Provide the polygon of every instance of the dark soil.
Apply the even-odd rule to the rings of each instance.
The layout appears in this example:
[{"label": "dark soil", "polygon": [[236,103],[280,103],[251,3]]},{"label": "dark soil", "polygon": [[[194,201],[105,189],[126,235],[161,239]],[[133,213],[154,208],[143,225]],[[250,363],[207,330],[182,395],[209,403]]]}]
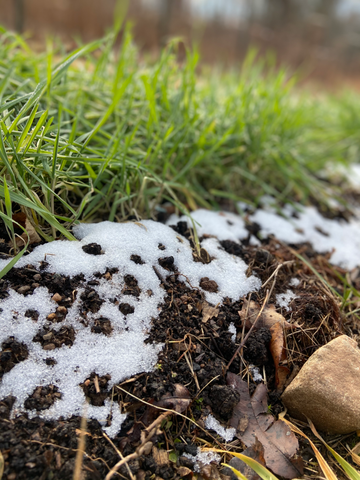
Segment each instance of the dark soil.
[{"label": "dark soil", "polygon": [[[239,393],[226,384],[226,371],[242,375],[249,383],[250,392],[256,387],[247,365],[255,365],[266,374],[269,401],[275,414],[283,410],[279,392],[275,387],[275,368],[269,349],[271,334],[268,328],[255,329],[248,339],[240,355],[234,356],[246,330],[239,315],[244,299],[233,301],[226,299],[215,316],[204,321],[203,310],[206,303],[201,291],[190,286],[176,271],[173,258],[165,253],[158,263],[169,272],[166,278],[161,278],[166,294],[158,319],[154,319],[147,343],[165,343],[154,372],[140,374],[109,391],[109,375],[99,376],[94,371],[81,386],[92,405],[101,406],[107,397],[119,403],[128,416],[112,445],[104,435],[101,427],[96,420],[88,420],[83,471],[85,479],[102,479],[119,460],[118,449],[124,457],[133,453],[140,444],[142,432],[164,412],[160,408],[171,408],[183,413],[187,418],[173,414],[165,419],[151,438],[152,447],[127,464],[136,479],[191,479],[193,464],[183,453],[196,454],[197,446],[207,444],[221,446],[222,439],[204,429],[204,419],[210,412],[226,426],[239,399]],[[343,332],[356,338],[360,335],[359,324],[351,317],[345,317],[337,302],[307,267],[274,239],[265,239],[260,248],[224,241],[220,244],[226,251],[245,260],[249,265],[248,274],[256,274],[264,282],[272,275],[279,264],[289,260],[293,262],[279,270],[269,303],[274,303],[276,294],[286,291],[293,276],[300,278],[300,285],[292,288],[299,297],[292,304],[293,312],[281,312],[289,322],[301,321],[312,335],[305,335],[300,331],[288,338],[288,364],[291,371],[301,366],[317,348]],[[9,397],[0,401],[0,449],[5,460],[4,480],[51,479],[72,480],[80,426],[80,417],[48,421],[37,418],[30,419],[25,414],[9,418],[14,399]],[[55,328],[50,325],[63,322],[80,286],[85,289],[80,298],[82,322],[88,322],[86,314],[99,312],[102,302],[93,287],[97,282],[85,285],[83,276],[71,278],[45,272],[46,264],[39,271],[31,265],[21,269],[12,269],[0,283],[0,299],[7,298],[9,286],[27,297],[37,286],[45,286],[56,299],[58,306],[48,319],[49,323],[33,340],[40,343],[46,351],[74,343],[76,335],[71,327],[64,326]],[[10,337],[0,347],[0,378],[28,356],[27,347]],[[25,402],[26,408],[42,411],[50,407],[61,395],[53,385],[37,388]],[[330,284],[341,291],[343,285],[328,264],[326,256],[320,256],[308,245],[296,246],[300,253],[310,259],[317,270],[325,273]],[[94,333],[111,335],[113,327],[107,318],[99,317],[90,326]],[[138,297],[141,292],[136,278],[126,274],[123,294]],[[210,292],[216,292],[219,286],[211,279],[203,277],[200,286]],[[89,255],[101,255],[101,245],[89,244],[83,248]],[[261,305],[265,298],[265,288],[247,298]],[[190,239],[190,235],[186,222],[181,222],[173,229]],[[124,302],[117,306],[123,315],[132,314],[135,308]],[[172,452],[171,460],[159,460],[158,450]],[[116,478],[130,478],[128,467],[122,466]],[[94,277],[110,278],[118,270],[110,269]],[[235,344],[228,329],[232,322],[236,327],[237,339]],[[25,314],[36,323],[39,313],[29,309]],[[205,469],[200,478],[221,478]],[[143,263],[140,255],[133,255],[131,260],[138,264]],[[48,358],[46,362],[50,367],[55,360]],[[212,261],[204,255],[199,261]],[[353,286],[360,288],[360,277]],[[183,393],[178,397],[179,384]]]}]

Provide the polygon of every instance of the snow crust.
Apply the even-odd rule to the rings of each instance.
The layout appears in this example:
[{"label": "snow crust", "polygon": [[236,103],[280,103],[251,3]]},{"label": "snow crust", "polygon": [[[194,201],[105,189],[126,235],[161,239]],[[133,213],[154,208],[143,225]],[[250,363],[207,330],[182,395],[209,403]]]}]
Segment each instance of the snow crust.
[{"label": "snow crust", "polygon": [[227,442],[232,441],[236,434],[236,429],[234,428],[229,428],[225,429],[216,418],[210,414],[206,417],[205,422],[205,427],[210,430],[213,430],[219,435]]},{"label": "snow crust", "polygon": [[[87,313],[88,326],[80,322],[81,295],[85,288],[79,288],[76,299],[62,322],[55,324],[49,322],[46,317],[57,309],[57,305],[45,286],[36,288],[33,294],[24,296],[11,289],[7,298],[1,301],[0,326],[0,344],[10,337],[27,345],[30,355],[4,375],[0,385],[0,399],[12,394],[16,398],[12,415],[27,411],[30,417],[38,416],[48,419],[80,415],[84,412],[85,396],[80,386],[94,371],[99,376],[110,374],[109,388],[138,373],[152,370],[162,346],[145,344],[151,324],[151,318],[156,318],[165,295],[153,265],[164,278],[170,273],[158,264],[159,258],[173,256],[175,265],[180,273],[179,280],[183,281],[187,278],[193,287],[199,288],[200,278],[207,277],[218,284],[218,293],[204,291],[206,300],[213,304],[221,303],[225,296],[235,300],[261,286],[260,280],[254,276],[246,277],[247,265],[239,258],[234,258],[221,248],[216,238],[205,239],[201,244],[214,259],[208,264],[194,262],[189,242],[167,226],[152,221],[118,224],[107,222],[96,224],[81,224],[73,230],[79,241],[57,241],[35,248],[33,252],[19,260],[17,268],[31,264],[37,268],[44,259],[48,262],[47,271],[71,277],[83,273],[87,281],[93,280],[95,272],[105,273],[107,268],[119,268],[118,273],[113,274],[111,280],[97,279],[101,284],[91,286],[104,302],[97,314]],[[98,407],[91,405],[87,406],[87,416],[98,420],[110,437],[114,437],[118,432],[125,417],[117,404],[106,400],[104,406]],[[74,345],[45,351],[39,343],[32,341],[36,334],[42,331],[44,325],[56,330],[64,326],[74,327],[75,335]],[[62,396],[49,409],[39,412],[25,409],[24,402],[33,392],[37,386],[45,386],[50,384],[56,385]],[[141,293],[138,298],[121,294],[124,287],[124,276],[131,274],[137,279]],[[114,330],[110,336],[91,332],[91,326],[98,317],[107,317]],[[112,301],[113,297],[134,306],[134,313],[124,316]],[[101,244],[103,255],[87,255],[82,247],[90,243]],[[239,217],[232,227],[233,237],[246,234],[241,227],[242,221]],[[34,309],[40,314],[36,322],[24,315],[27,309]],[[141,256],[145,264],[137,264],[130,260],[132,254]],[[47,358],[55,359],[56,365],[49,366],[45,362]],[[8,261],[0,260],[0,271]],[[110,426],[106,426],[110,415],[112,419]],[[158,248],[160,243],[165,247],[165,251]],[[229,238],[227,233],[222,232],[223,238]],[[220,225],[225,225],[222,219],[220,215]]]}]

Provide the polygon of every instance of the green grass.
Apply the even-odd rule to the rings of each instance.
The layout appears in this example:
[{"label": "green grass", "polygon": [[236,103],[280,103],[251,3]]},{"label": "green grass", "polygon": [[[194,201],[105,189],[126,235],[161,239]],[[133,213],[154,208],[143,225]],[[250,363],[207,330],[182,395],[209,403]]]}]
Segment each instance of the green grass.
[{"label": "green grass", "polygon": [[297,88],[285,69],[277,69],[268,61],[255,61],[253,51],[241,67],[225,72],[200,66],[197,49],[187,50],[185,62],[177,62],[177,40],[170,42],[157,60],[146,59],[133,44],[129,29],[125,28],[120,46],[117,42],[119,25],[103,39],[80,47],[70,54],[64,52],[60,42],[48,41],[42,53],[35,53],[19,35],[2,30],[0,40],[0,211],[12,239],[11,214],[20,209],[25,212],[41,237],[48,241],[61,237],[72,239],[71,226],[76,221],[124,220],[130,216],[152,218],[163,201],[170,201],[185,213],[198,206],[217,208],[222,198],[256,203],[263,194],[272,194],[281,202],[294,200],[305,202],[313,196],[323,203],[335,190],[317,177],[329,161],[345,163],[356,157],[359,147],[357,98],[324,96],[320,99]]}]

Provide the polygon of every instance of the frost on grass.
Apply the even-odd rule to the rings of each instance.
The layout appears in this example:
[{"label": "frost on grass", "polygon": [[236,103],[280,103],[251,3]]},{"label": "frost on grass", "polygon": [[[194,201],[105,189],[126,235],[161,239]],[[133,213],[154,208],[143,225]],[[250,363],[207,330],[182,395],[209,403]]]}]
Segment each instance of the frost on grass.
[{"label": "frost on grass", "polygon": [[213,430],[219,435],[227,442],[232,441],[236,434],[236,429],[234,428],[229,428],[225,429],[219,422],[219,421],[210,414],[206,417],[205,423],[205,427],[210,430]]},{"label": "frost on grass", "polygon": [[288,289],[285,293],[277,294],[276,297],[276,303],[279,307],[283,308],[287,311],[291,311],[291,307],[288,305],[292,302],[291,301],[297,298],[297,296],[292,290]]},{"label": "frost on grass", "polygon": [[261,228],[261,235],[265,237],[271,235],[286,243],[293,244],[297,244],[308,242],[313,246],[314,250],[320,253],[332,252],[329,262],[347,269],[351,269],[360,265],[360,217],[352,219],[348,222],[341,219],[328,219],[322,216],[315,207],[301,207],[299,204],[297,209],[289,205],[285,206],[280,214],[271,206],[269,201],[266,206],[258,210],[249,217],[250,220],[259,224]]},{"label": "frost on grass", "polygon": [[[113,386],[140,372],[151,371],[156,363],[161,345],[144,344],[151,326],[151,318],[156,318],[165,294],[154,268],[164,277],[172,273],[162,267],[171,263],[181,275],[178,280],[190,282],[193,287],[201,288],[199,283],[206,277],[217,284],[217,291],[203,291],[207,301],[218,305],[226,296],[235,300],[260,287],[260,280],[253,276],[246,278],[247,265],[239,258],[231,256],[222,249],[217,238],[209,238],[202,243],[213,259],[209,264],[194,262],[189,242],[167,226],[151,221],[117,224],[109,222],[97,224],[83,224],[76,227],[74,232],[79,241],[57,241],[37,247],[33,252],[19,261],[16,268],[31,265],[38,269],[46,255],[47,272],[72,277],[83,273],[85,281],[79,286],[75,300],[67,310],[66,316],[58,323],[51,323],[47,317],[56,310],[58,306],[46,287],[38,287],[27,297],[9,288],[8,297],[1,301],[0,330],[0,345],[11,337],[25,345],[28,350],[28,356],[3,375],[0,385],[0,399],[10,395],[16,397],[12,415],[27,411],[30,417],[39,416],[46,419],[68,418],[72,415],[80,415],[84,413],[85,395],[82,385],[94,372],[99,378],[106,375],[110,378],[107,385],[109,393]],[[99,406],[89,405],[86,411],[87,417],[97,419],[111,438],[117,434],[125,417],[116,403],[111,403],[111,395]],[[53,385],[58,398],[44,411],[26,410],[25,403],[34,393],[38,387],[44,387]],[[73,333],[72,345],[62,345],[46,350],[41,342],[44,337],[44,329],[58,332],[62,328],[66,328]],[[96,278],[97,282],[90,287],[101,301],[97,313],[87,312],[86,323],[81,315],[86,284]],[[107,335],[96,333],[94,327],[100,318],[105,318],[111,325]],[[125,295],[127,278],[136,283],[136,295]],[[118,271],[107,278],[94,275],[114,268]],[[28,310],[37,311],[37,320],[25,315]],[[236,228],[236,236],[242,232],[240,219]],[[0,260],[0,271],[8,261]],[[41,341],[33,341],[36,336]]]}]

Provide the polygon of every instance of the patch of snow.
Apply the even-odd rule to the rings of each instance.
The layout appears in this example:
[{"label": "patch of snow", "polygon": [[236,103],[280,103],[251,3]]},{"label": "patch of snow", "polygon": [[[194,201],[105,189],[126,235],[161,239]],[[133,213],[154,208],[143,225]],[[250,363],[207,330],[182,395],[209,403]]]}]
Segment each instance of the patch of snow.
[{"label": "patch of snow", "polygon": [[291,290],[289,288],[285,293],[277,294],[276,297],[276,303],[279,307],[284,308],[288,311],[292,310],[291,309],[289,305],[292,300],[299,297]]},{"label": "patch of snow", "polygon": [[205,427],[210,430],[213,430],[219,435],[227,442],[232,441],[235,436],[236,432],[236,428],[229,428],[225,429],[216,418],[214,418],[210,413],[206,418],[205,423]]},{"label": "patch of snow", "polygon": [[261,374],[260,373],[259,368],[253,365],[249,365],[249,368],[254,382],[258,383],[263,381],[263,378]]},{"label": "patch of snow", "polygon": [[[205,234],[217,236],[218,240],[231,240],[237,242],[248,237],[249,233],[246,229],[244,220],[238,215],[228,212],[221,211],[219,212],[210,211],[203,209],[198,209],[190,214],[195,222],[196,229],[199,237]],[[166,225],[173,225],[180,221],[186,221],[191,228],[192,226],[191,220],[185,215],[179,217],[174,214],[169,217]]]},{"label": "patch of snow", "polygon": [[[226,297],[236,300],[249,292],[260,288],[262,282],[254,276],[246,277],[247,266],[244,261],[225,252],[215,237],[203,240],[202,245],[214,259],[208,265],[193,261],[190,243],[167,226],[151,221],[144,221],[140,223],[117,223],[82,224],[75,227],[74,232],[79,241],[57,241],[37,247],[29,255],[21,258],[15,267],[19,268],[30,264],[38,268],[45,257],[48,264],[45,271],[71,277],[84,273],[86,283],[78,289],[77,297],[61,323],[53,324],[46,317],[57,309],[57,305],[46,287],[35,288],[34,293],[25,297],[10,288],[8,298],[1,300],[0,331],[0,344],[10,336],[27,345],[29,357],[4,374],[0,386],[0,399],[12,394],[16,399],[12,412],[13,416],[26,410],[30,418],[38,416],[48,420],[82,414],[85,402],[85,394],[80,386],[94,371],[99,376],[110,374],[109,388],[138,373],[152,370],[163,345],[152,345],[144,343],[150,329],[152,318],[157,318],[165,293],[155,272],[153,266],[165,277],[170,273],[159,265],[159,258],[172,256],[180,275],[178,280],[190,282],[193,287],[199,288],[201,278],[206,277],[218,283],[218,293],[203,291],[208,303],[219,304]],[[103,406],[88,405],[87,417],[96,419],[103,425],[106,432],[113,438],[118,432],[125,417],[117,404],[106,400]],[[96,272],[105,273],[107,268],[118,268],[118,273],[113,274],[111,279],[97,279],[100,284],[91,286],[103,301],[99,311],[87,315],[88,326],[83,323],[80,314],[81,294],[87,282],[93,279]],[[75,334],[73,346],[65,346],[48,351],[32,339],[46,326],[56,330],[64,326],[73,327]],[[49,409],[39,412],[25,409],[24,403],[37,386],[55,385],[62,396]],[[141,292],[138,298],[122,294],[125,274],[136,277]],[[91,332],[92,323],[99,317],[109,318],[113,329],[110,336]],[[134,312],[124,316],[112,301],[114,297],[133,306]],[[101,255],[86,254],[82,247],[90,243],[98,243],[103,251]],[[241,227],[242,221],[239,217],[232,227],[234,236],[245,234]],[[24,315],[27,309],[36,310],[40,315],[36,322]],[[145,264],[137,264],[130,260],[131,255],[140,255]],[[50,357],[57,362],[52,367],[44,362]],[[0,270],[7,264],[9,260],[0,260]],[[112,422],[108,427],[106,421],[111,414]],[[165,246],[165,251],[158,248],[160,243]],[[219,215],[221,226],[224,219]]]},{"label": "patch of snow", "polygon": [[328,219],[322,216],[315,207],[301,207],[299,204],[296,209],[288,204],[282,211],[282,215],[276,212],[270,205],[258,210],[248,218],[252,221],[257,222],[261,227],[261,234],[265,237],[271,235],[286,243],[292,243],[294,244],[308,242],[313,246],[314,250],[320,253],[333,252],[330,258],[330,262],[347,269],[352,269],[360,265],[360,216],[347,222],[341,219]]},{"label": "patch of snow", "polygon": [[289,283],[289,286],[291,286],[295,287],[299,285],[301,283],[299,279],[295,277],[291,278],[291,279]]},{"label": "patch of snow", "polygon": [[195,472],[200,472],[202,467],[209,464],[213,462],[219,463],[221,459],[220,455],[214,452],[210,451],[204,451],[203,453],[199,447],[196,456],[190,455],[192,454],[185,453],[182,455],[194,462],[194,468]]},{"label": "patch of snow", "polygon": [[235,344],[236,338],[237,331],[235,326],[233,322],[231,322],[228,328],[228,331],[233,334],[232,335],[231,339]]}]

